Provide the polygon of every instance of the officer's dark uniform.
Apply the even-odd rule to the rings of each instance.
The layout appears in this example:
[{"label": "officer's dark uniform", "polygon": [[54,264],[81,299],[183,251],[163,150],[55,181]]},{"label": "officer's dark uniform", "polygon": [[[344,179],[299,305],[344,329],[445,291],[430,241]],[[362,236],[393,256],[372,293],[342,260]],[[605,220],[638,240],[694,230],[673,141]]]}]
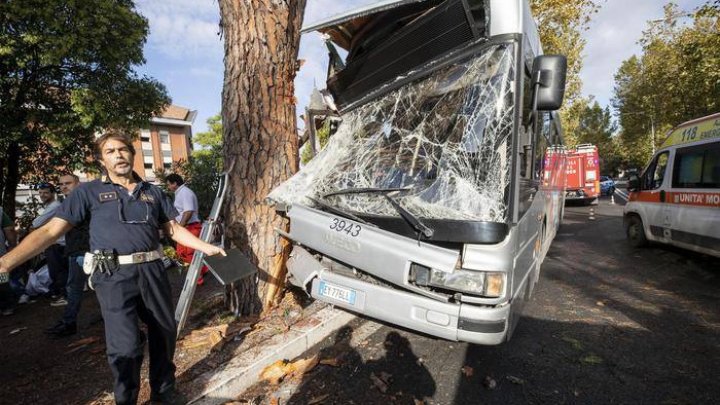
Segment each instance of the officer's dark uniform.
[{"label": "officer's dark uniform", "polygon": [[[104,320],[108,360],[115,379],[114,392],[117,404],[136,404],[140,386],[140,373],[143,355],[144,337],[139,327],[138,318],[147,324],[150,360],[150,383],[153,394],[162,394],[174,388],[175,368],[173,357],[175,348],[176,328],[171,299],[171,291],[167,275],[160,259],[151,262],[118,266],[112,273],[95,272],[91,279],[100,304]],[[107,178],[82,184],[70,194],[57,211],[55,216],[77,225],[90,218],[89,234],[91,251],[102,249],[114,250],[119,256],[157,250],[160,244],[158,230],[177,215],[172,203],[161,189],[142,180],[134,174],[138,182],[133,192],[129,193],[126,188],[113,183]]]}]

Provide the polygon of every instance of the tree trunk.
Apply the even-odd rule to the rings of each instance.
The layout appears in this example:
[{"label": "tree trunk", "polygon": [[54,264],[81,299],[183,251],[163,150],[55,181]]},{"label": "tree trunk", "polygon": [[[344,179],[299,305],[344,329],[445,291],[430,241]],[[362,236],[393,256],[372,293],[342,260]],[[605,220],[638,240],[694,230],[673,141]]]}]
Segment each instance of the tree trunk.
[{"label": "tree trunk", "polygon": [[228,288],[227,303],[236,314],[260,313],[273,304],[284,287],[286,270],[285,266],[291,246],[274,232],[274,228],[287,229],[288,223],[264,200],[268,193],[298,170],[298,152],[294,98],[294,80],[297,68],[297,55],[305,0],[286,1],[272,0],[219,0],[222,30],[225,37],[225,69],[222,113],[225,168],[234,160],[234,168],[230,176],[228,197],[226,205],[226,235],[233,244],[243,250],[259,268],[258,281],[248,280]]},{"label": "tree trunk", "polygon": [[12,142],[8,148],[7,155],[7,171],[4,180],[2,196],[2,206],[5,213],[12,218],[15,218],[16,204],[16,193],[19,182],[19,164],[21,157],[19,146],[17,142]]}]

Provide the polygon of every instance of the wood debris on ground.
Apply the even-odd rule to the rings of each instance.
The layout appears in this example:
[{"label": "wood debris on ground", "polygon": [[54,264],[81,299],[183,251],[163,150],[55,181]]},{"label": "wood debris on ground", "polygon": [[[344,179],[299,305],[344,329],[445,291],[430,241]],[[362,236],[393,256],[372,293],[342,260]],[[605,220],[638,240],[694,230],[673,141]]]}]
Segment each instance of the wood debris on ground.
[{"label": "wood debris on ground", "polygon": [[325,394],[317,397],[311,398],[307,403],[308,405],[312,405],[321,403],[329,397],[329,394]]},{"label": "wood debris on ground", "polygon": [[379,389],[382,394],[386,393],[388,389],[388,382],[384,381],[374,373],[370,373],[370,378],[374,385]]},{"label": "wood debris on ground", "polygon": [[221,348],[223,344],[240,336],[244,333],[252,330],[252,324],[246,320],[245,322],[240,321],[231,323],[205,327],[193,331],[182,339],[182,347],[186,349],[209,347],[213,350]]},{"label": "wood debris on ground", "polygon": [[319,359],[317,355],[308,358],[296,360],[295,362],[289,362],[285,360],[279,360],[268,366],[260,372],[260,379],[268,382],[273,385],[277,385],[283,380],[288,377],[300,377],[314,368],[319,363]]},{"label": "wood debris on ground", "polygon": [[323,365],[327,365],[333,367],[337,367],[340,365],[340,361],[337,357],[333,357],[331,358],[327,358],[320,360],[319,364]]},{"label": "wood debris on ground", "polygon": [[[92,336],[90,337],[84,338],[70,343],[66,346],[71,350],[66,351],[66,354],[71,354],[81,350],[90,346],[100,341],[100,337],[96,336]],[[100,347],[96,347],[90,350],[93,354],[97,353],[98,348],[101,351],[105,348],[101,346]]]}]

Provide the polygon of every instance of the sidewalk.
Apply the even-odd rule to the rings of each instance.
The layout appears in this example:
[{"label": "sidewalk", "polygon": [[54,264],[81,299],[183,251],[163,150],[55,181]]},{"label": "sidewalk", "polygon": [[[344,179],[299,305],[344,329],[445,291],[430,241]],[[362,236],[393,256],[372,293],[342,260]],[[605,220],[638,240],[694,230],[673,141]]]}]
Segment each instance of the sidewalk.
[{"label": "sidewalk", "polygon": [[219,364],[213,369],[206,371],[184,384],[180,384],[179,388],[193,404],[221,404],[235,400],[243,391],[259,381],[259,376],[262,370],[278,360],[295,358],[317,343],[330,336],[337,330],[355,318],[354,315],[315,301],[306,309],[305,314],[289,327],[287,331],[277,334],[272,334],[265,339],[249,339],[241,344],[232,351],[234,355],[225,363]]}]

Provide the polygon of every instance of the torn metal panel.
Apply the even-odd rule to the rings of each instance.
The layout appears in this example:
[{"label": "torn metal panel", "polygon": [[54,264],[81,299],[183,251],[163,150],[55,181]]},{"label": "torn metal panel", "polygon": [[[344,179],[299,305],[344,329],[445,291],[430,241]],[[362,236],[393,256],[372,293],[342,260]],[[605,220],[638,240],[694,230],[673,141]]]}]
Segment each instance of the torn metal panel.
[{"label": "torn metal panel", "polygon": [[[395,200],[414,215],[422,218],[504,222],[508,219],[506,191],[508,187],[511,157],[510,138],[513,122],[514,45],[507,43],[488,47],[468,60],[444,68],[425,78],[399,88],[346,114],[342,123],[323,151],[297,174],[274,190],[268,197],[276,202],[287,204],[298,203],[314,207],[310,198],[321,198],[324,194],[348,188],[409,188],[394,195]],[[366,215],[397,216],[397,212],[387,200],[376,194],[344,194],[326,198],[328,202],[344,210]]]},{"label": "torn metal panel", "polygon": [[318,31],[328,35],[336,43],[344,49],[349,50],[351,45],[352,39],[355,34],[363,30],[366,24],[379,14],[391,10],[405,6],[420,3],[428,3],[427,7],[439,2],[436,0],[385,0],[348,11],[344,13],[304,26],[301,31],[303,33]]}]

